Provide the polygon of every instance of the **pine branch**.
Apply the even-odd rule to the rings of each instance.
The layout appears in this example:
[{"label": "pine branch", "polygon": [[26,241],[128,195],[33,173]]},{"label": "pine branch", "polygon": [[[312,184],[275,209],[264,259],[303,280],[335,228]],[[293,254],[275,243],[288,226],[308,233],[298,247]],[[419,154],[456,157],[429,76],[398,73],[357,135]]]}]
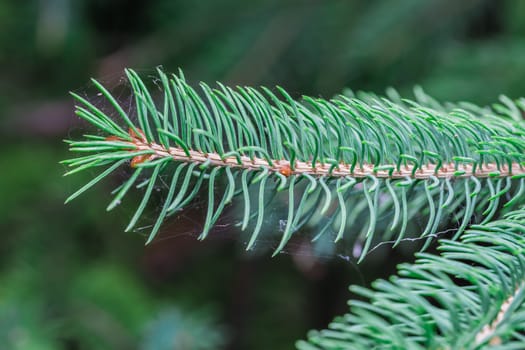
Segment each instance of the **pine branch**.
[{"label": "pine branch", "polygon": [[372,289],[354,286],[350,289],[367,300],[350,300],[351,312],[333,321],[327,330],[310,333],[308,342],[299,341],[296,346],[301,350],[340,349],[450,349],[522,349],[525,341],[525,206],[518,210],[507,214],[503,219],[482,225],[474,225],[463,234],[459,241],[442,240],[439,247],[440,255],[418,253],[416,263],[399,265],[398,274],[388,281],[380,280],[373,283]]},{"label": "pine branch", "polygon": [[[113,209],[140,178],[146,188],[142,199],[126,230],[134,229],[164,173],[171,177],[162,208],[147,241],[154,240],[163,221],[197,198],[202,190],[207,191],[207,212],[200,238],[204,240],[227,206],[237,197],[242,197],[245,211],[240,225],[245,229],[256,219],[247,249],[252,249],[261,232],[268,198],[281,191],[288,191],[286,224],[274,255],[281,251],[295,232],[305,225],[317,227],[317,239],[324,235],[338,241],[347,236],[352,241],[363,240],[362,260],[373,242],[397,234],[396,245],[407,235],[410,218],[422,214],[427,224],[416,233],[430,238],[454,215],[460,223],[456,239],[472,220],[488,222],[503,209],[507,211],[521,202],[525,191],[525,127],[521,117],[525,104],[504,99],[491,109],[467,105],[456,108],[439,104],[420,92],[421,103],[401,99],[391,91],[392,100],[364,94],[353,97],[351,93],[328,100],[306,96],[296,102],[280,87],[277,95],[264,87],[259,90],[247,87],[232,89],[219,84],[215,90],[202,83],[199,93],[186,83],[182,74],[169,76],[159,70],[160,97],[153,96],[143,80],[133,70],[126,70],[135,102],[135,115],[129,115],[107,89],[97,82],[93,82],[114,109],[118,118],[110,117],[113,113],[98,108],[83,97],[73,94],[78,103],[76,114],[94,125],[104,136],[87,135],[84,141],[68,141],[71,151],[89,153],[63,162],[73,169],[68,174],[102,166],[109,167],[68,198],[66,202],[80,195],[128,161],[133,173],[118,190],[107,210]],[[351,226],[358,217],[368,217],[368,223],[359,229]],[[253,194],[251,189],[255,189],[255,210]]]}]

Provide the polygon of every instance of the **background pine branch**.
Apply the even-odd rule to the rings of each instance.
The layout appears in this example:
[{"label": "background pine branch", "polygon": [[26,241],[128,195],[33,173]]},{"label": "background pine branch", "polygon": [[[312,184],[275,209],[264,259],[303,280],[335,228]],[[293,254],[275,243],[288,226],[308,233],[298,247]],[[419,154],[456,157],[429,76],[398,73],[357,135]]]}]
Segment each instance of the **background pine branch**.
[{"label": "background pine branch", "polygon": [[418,253],[415,264],[404,264],[399,266],[397,276],[390,277],[389,281],[381,280],[375,281],[370,289],[355,286],[351,289],[366,300],[350,300],[351,312],[334,320],[327,330],[309,333],[309,343],[302,341],[297,343],[298,349],[306,350],[321,349],[365,349],[381,347],[391,349],[489,349],[500,346],[506,348],[521,348],[525,341],[523,333],[525,325],[523,318],[524,311],[525,263],[524,256],[525,210],[522,208],[507,215],[502,219],[482,225],[473,225],[458,241],[442,240],[439,245],[437,255]]}]

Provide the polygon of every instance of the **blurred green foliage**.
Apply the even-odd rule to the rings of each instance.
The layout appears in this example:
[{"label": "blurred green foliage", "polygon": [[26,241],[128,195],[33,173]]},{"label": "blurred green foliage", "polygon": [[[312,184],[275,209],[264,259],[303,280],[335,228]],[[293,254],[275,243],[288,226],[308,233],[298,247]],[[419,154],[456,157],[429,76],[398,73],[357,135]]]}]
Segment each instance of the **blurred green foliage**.
[{"label": "blurred green foliage", "polygon": [[[342,260],[331,261],[307,254],[285,255],[271,261],[268,256],[244,258],[235,247],[234,239],[199,243],[183,233],[193,231],[192,221],[200,220],[199,212],[165,230],[167,239],[144,249],[142,235],[122,233],[122,228],[132,207],[111,215],[104,212],[111,186],[99,188],[71,205],[63,206],[63,200],[87,178],[64,179],[58,161],[67,157],[61,139],[80,132],[83,126],[73,115],[67,90],[89,92],[88,78],[94,76],[115,87],[124,67],[134,67],[146,74],[159,64],[170,72],[182,66],[190,82],[219,80],[231,84],[280,84],[298,95],[302,93],[329,96],[347,87],[381,92],[390,85],[407,94],[416,83],[438,99],[491,103],[500,92],[516,98],[525,92],[525,2],[517,0],[495,1],[483,0],[379,1],[313,0],[279,1],[275,0],[173,1],[33,0],[25,1],[3,0],[0,4],[0,228],[3,238],[0,247],[0,349],[214,349],[287,349],[310,328],[325,326],[332,316],[345,310],[346,283],[363,283],[390,273],[384,267],[404,258],[402,252],[376,257],[358,269]],[[169,238],[172,229],[178,237]]]}]

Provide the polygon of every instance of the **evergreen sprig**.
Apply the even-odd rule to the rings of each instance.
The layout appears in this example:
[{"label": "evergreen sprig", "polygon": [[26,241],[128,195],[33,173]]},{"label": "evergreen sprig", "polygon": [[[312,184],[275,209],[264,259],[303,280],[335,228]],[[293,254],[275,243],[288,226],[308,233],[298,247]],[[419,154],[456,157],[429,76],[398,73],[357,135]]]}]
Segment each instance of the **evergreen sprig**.
[{"label": "evergreen sprig", "polygon": [[334,320],[327,330],[310,332],[308,341],[298,341],[297,346],[298,350],[343,349],[380,349],[401,350],[434,349],[524,349],[525,339],[525,206],[506,215],[503,219],[480,225],[472,225],[458,241],[442,240],[438,248],[439,255],[418,253],[416,263],[399,265],[397,276],[391,277],[389,281],[379,280],[374,282],[371,289],[355,286],[351,287],[352,291],[365,299],[349,301],[351,312]]},{"label": "evergreen sprig", "polygon": [[[505,97],[491,108],[482,108],[467,104],[441,105],[418,90],[417,101],[403,100],[391,90],[389,99],[367,94],[346,93],[329,100],[305,96],[296,101],[283,89],[240,87],[234,89],[218,83],[215,89],[201,82],[198,91],[187,84],[182,73],[170,76],[158,69],[157,83],[161,91],[154,91],[132,70],[125,70],[134,100],[133,113],[126,111],[103,85],[93,79],[95,86],[114,111],[103,110],[78,94],[72,94],[77,101],[76,114],[98,128],[97,135],[86,135],[83,141],[68,141],[71,151],[86,154],[62,162],[71,168],[67,175],[97,167],[106,167],[96,177],[70,196],[66,202],[75,198],[120,167],[131,167],[133,173],[116,191],[108,210],[115,208],[132,187],[145,187],[142,199],[126,230],[132,230],[140,219],[163,173],[170,177],[160,213],[147,240],[148,244],[155,238],[164,220],[192,202],[204,189],[207,199],[206,216],[200,238],[204,240],[227,206],[238,196],[244,206],[240,227],[244,230],[255,221],[247,248],[251,250],[259,237],[269,201],[278,192],[288,192],[285,226],[274,254],[281,251],[294,233],[305,224],[316,227],[316,239],[329,234],[336,242],[349,235],[351,240],[364,242],[360,258],[365,257],[373,241],[380,241],[396,235],[396,245],[406,236],[409,222],[416,215],[422,215],[426,222],[419,235],[431,239],[451,217],[460,222],[455,237],[459,237],[472,221],[488,223],[503,209],[507,211],[523,200],[525,189],[525,128],[522,117],[525,106],[524,100],[513,102]],[[351,225],[359,218],[367,218],[361,229]]]}]

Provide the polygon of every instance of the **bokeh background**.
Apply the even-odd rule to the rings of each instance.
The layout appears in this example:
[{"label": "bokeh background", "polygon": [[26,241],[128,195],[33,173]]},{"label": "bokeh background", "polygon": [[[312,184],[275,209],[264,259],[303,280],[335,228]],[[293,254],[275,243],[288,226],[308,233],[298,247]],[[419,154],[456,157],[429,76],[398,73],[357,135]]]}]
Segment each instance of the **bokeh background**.
[{"label": "bokeh background", "polygon": [[439,99],[490,104],[502,93],[514,98],[525,95],[525,1],[515,0],[370,1],[330,0],[208,0],[190,1],[168,0],[135,1],[79,0],[0,0],[0,349],[288,349],[310,329],[324,327],[332,317],[345,311],[349,283],[366,284],[375,278],[388,276],[397,262],[408,259],[402,252],[385,253],[359,266],[342,256],[319,256],[300,246],[272,259],[268,254],[244,254],[227,226],[206,242],[196,242],[194,231],[200,218],[192,214],[162,230],[163,239],[145,248],[143,235],[122,232],[136,203],[126,204],[114,212],[105,213],[110,191],[118,181],[117,176],[67,206],[62,205],[67,195],[87,181],[91,173],[63,179],[64,167],[57,162],[70,156],[62,140],[80,132],[84,126],[73,114],[73,105],[67,91],[90,92],[89,77],[95,77],[112,86],[118,85],[125,67],[133,67],[147,76],[160,64],[167,72],[182,68],[190,82],[219,80],[228,84],[282,85],[295,95],[306,94],[329,97],[346,87],[380,93],[392,85],[408,97],[416,84]]}]

